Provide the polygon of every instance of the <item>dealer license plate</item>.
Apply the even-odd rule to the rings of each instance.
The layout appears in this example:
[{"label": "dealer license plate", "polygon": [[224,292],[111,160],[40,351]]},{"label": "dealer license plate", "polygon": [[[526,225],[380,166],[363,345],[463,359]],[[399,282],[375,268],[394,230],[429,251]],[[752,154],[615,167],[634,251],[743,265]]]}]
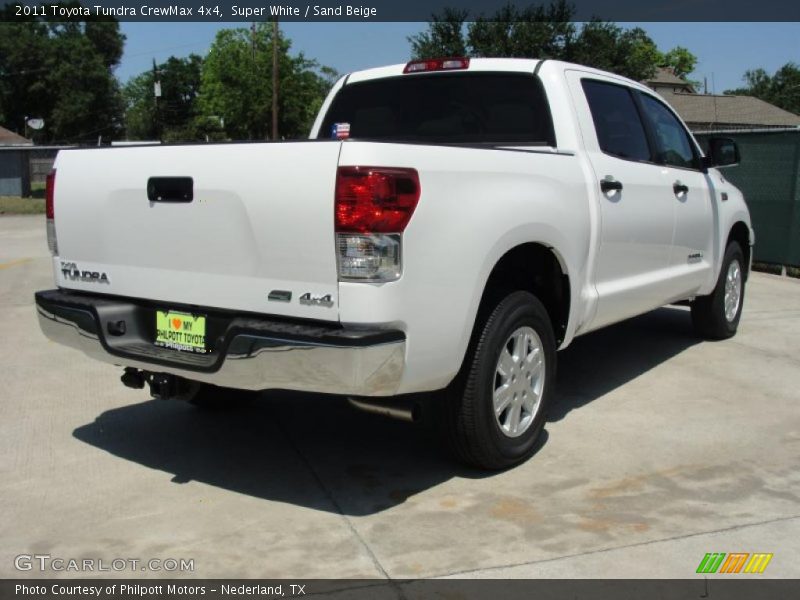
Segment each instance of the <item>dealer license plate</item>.
[{"label": "dealer license plate", "polygon": [[162,347],[189,352],[206,353],[206,317],[179,312],[158,310],[156,314],[156,330],[155,345]]}]

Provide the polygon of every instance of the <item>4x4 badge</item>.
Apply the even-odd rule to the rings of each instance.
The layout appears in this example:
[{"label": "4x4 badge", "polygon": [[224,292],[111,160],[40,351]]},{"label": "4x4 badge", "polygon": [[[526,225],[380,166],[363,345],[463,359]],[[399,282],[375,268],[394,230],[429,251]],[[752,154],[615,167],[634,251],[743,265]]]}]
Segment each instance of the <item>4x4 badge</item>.
[{"label": "4x4 badge", "polygon": [[307,305],[317,306],[332,307],[334,303],[331,294],[327,294],[322,296],[314,296],[309,292],[308,292],[300,296],[299,300],[300,304]]}]

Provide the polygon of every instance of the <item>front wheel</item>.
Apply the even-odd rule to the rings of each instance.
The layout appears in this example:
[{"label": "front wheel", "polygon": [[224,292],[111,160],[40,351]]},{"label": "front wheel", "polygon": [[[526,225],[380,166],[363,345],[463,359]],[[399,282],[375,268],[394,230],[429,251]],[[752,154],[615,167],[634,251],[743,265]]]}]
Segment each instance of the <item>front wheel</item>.
[{"label": "front wheel", "polygon": [[727,247],[724,255],[719,277],[716,286],[710,295],[699,297],[692,303],[691,312],[694,328],[699,335],[708,339],[726,339],[732,337],[736,333],[741,316],[744,298],[745,286],[745,267],[744,256],[741,248],[737,242],[731,242]]},{"label": "front wheel", "polygon": [[500,301],[485,321],[479,324],[461,372],[444,394],[441,405],[442,419],[448,445],[458,459],[472,466],[495,470],[507,468],[523,461],[533,454],[536,442],[542,431],[555,383],[556,351],[553,329],[546,309],[536,297],[526,291],[515,291]]}]

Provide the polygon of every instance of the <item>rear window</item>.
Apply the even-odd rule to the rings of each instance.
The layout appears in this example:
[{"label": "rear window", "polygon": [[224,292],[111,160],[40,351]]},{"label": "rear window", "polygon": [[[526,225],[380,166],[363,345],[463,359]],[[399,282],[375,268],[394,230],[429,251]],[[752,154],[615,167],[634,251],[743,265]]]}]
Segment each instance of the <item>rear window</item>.
[{"label": "rear window", "polygon": [[333,124],[349,123],[351,138],[442,143],[531,143],[555,146],[551,116],[540,81],[531,74],[461,73],[454,74],[411,75],[350,84],[345,86],[335,97],[319,133],[320,138],[330,137]]}]

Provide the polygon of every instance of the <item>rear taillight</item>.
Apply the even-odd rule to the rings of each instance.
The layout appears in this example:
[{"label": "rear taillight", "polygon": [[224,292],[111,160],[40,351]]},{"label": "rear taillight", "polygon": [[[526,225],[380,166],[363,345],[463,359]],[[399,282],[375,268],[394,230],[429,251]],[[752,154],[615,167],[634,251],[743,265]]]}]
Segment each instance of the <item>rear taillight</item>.
[{"label": "rear taillight", "polygon": [[376,167],[340,167],[337,175],[335,199],[335,225],[339,280],[376,281],[390,281],[398,279],[402,273],[401,254],[402,234],[411,219],[420,197],[420,187],[418,174],[415,169]]},{"label": "rear taillight", "polygon": [[416,207],[420,193],[418,173],[412,169],[360,167],[339,167],[336,185],[336,232],[403,233]]},{"label": "rear taillight", "polygon": [[56,170],[52,169],[46,177],[46,219],[54,219],[54,206],[53,202],[55,182]]},{"label": "rear taillight", "polygon": [[412,61],[406,64],[403,73],[405,74],[423,72],[461,70],[469,68],[470,59],[465,57],[453,57],[449,58],[445,58],[425,59]]},{"label": "rear taillight", "polygon": [[46,224],[48,246],[52,255],[57,255],[58,253],[55,224],[54,201],[54,194],[56,174],[56,170],[52,169],[46,178],[46,187],[45,191],[46,207]]}]

